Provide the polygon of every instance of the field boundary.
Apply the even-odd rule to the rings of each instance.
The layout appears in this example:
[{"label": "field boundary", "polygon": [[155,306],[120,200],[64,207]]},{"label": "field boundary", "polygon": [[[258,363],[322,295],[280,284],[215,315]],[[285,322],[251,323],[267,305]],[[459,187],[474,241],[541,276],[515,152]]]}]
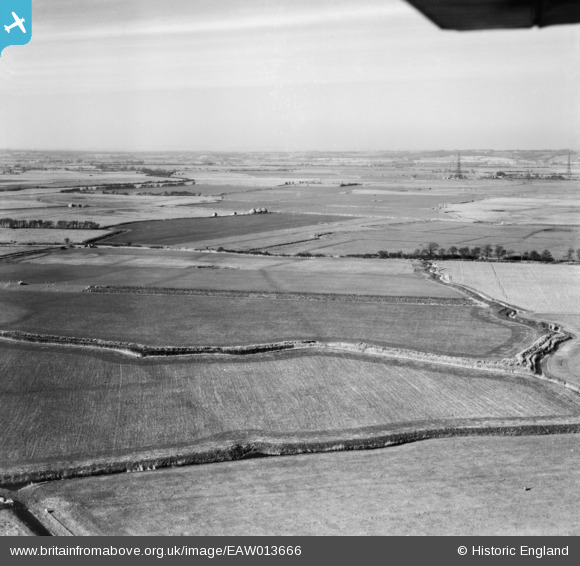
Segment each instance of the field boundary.
[{"label": "field boundary", "polygon": [[50,246],[45,248],[32,250],[25,250],[4,255],[0,257],[0,263],[16,263],[22,260],[26,259],[30,259],[35,256],[41,257],[46,256],[50,254],[54,246]]},{"label": "field boundary", "polygon": [[435,262],[425,262],[425,272],[437,282],[445,286],[449,286],[465,293],[476,300],[482,300],[491,307],[493,312],[500,317],[509,319],[528,326],[543,330],[545,334],[541,336],[528,348],[516,355],[519,362],[525,364],[538,377],[545,380],[565,387],[577,392],[580,391],[579,386],[563,379],[556,377],[549,373],[545,362],[547,357],[555,352],[561,343],[578,338],[558,324],[533,320],[520,316],[518,312],[527,312],[526,310],[491,297],[480,291],[467,286],[449,281]]},{"label": "field boundary", "polygon": [[91,285],[81,292],[88,293],[117,294],[197,296],[214,296],[228,298],[241,298],[310,301],[322,301],[345,302],[408,304],[421,304],[437,306],[474,306],[473,300],[460,298],[430,297],[396,296],[318,293],[297,292],[249,291],[198,289],[155,287],[125,286]]},{"label": "field boundary", "polygon": [[162,468],[215,463],[258,457],[298,455],[297,454],[377,449],[430,439],[472,436],[514,436],[580,433],[580,416],[538,418],[534,417],[505,419],[458,419],[401,423],[393,425],[351,429],[336,432],[295,435],[274,435],[257,431],[205,439],[181,448],[165,449],[120,456],[81,461],[74,465],[69,462],[54,462],[49,467],[23,466],[17,469],[0,469],[0,482],[5,485],[20,486],[32,482],[39,482],[70,478],[113,474],[118,473],[150,471]]},{"label": "field boundary", "polygon": [[556,349],[560,343],[568,339],[566,334],[554,332],[540,336],[534,343],[514,356],[495,361],[491,360],[466,358],[458,356],[448,356],[400,348],[370,344],[362,342],[353,343],[345,342],[324,342],[313,340],[293,340],[261,344],[224,346],[152,346],[136,343],[87,338],[29,333],[22,331],[0,330],[0,339],[23,344],[33,344],[110,351],[135,358],[181,358],[191,356],[247,356],[296,350],[310,350],[314,352],[327,352],[348,353],[366,356],[410,361],[522,376],[542,379],[570,389],[580,395],[580,386],[549,376],[543,375],[541,371],[541,362],[544,357]]}]

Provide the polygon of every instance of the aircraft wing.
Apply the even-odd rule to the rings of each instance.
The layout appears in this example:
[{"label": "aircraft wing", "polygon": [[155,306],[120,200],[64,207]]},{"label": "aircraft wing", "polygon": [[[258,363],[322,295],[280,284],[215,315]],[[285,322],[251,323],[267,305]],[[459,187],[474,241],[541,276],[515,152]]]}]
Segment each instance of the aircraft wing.
[{"label": "aircraft wing", "polygon": [[580,23],[580,0],[406,0],[442,29],[461,30],[478,30],[489,29],[542,27],[563,24]]}]

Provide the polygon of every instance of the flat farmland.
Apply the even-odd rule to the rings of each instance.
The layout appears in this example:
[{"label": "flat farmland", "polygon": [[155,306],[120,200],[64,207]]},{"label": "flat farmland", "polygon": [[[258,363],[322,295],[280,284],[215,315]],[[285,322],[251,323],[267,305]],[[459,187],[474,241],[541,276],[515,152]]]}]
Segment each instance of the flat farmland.
[{"label": "flat farmland", "polygon": [[465,262],[443,261],[438,263],[443,270],[443,274],[451,277],[451,282],[469,287],[501,301],[535,312],[580,314],[580,265],[545,265],[534,263],[522,263],[518,264],[491,262]]},{"label": "flat farmland", "polygon": [[126,183],[137,183],[150,182],[152,178],[143,174],[132,172],[126,172],[118,171],[112,172],[102,171],[98,169],[82,170],[67,170],[61,168],[52,170],[32,170],[21,174],[15,175],[4,174],[0,176],[0,186],[5,189],[12,187],[69,187],[81,185],[85,186],[101,184]]},{"label": "flat farmland", "polygon": [[562,184],[558,184],[544,194],[501,197],[492,198],[461,204],[453,204],[449,206],[448,213],[458,218],[471,221],[504,222],[523,224],[533,224],[541,222],[554,225],[580,225],[580,208],[577,197],[577,182],[573,188],[566,187],[562,190]]},{"label": "flat farmland", "polygon": [[226,535],[230,536],[265,535],[335,535],[350,536],[379,535],[580,535],[580,529],[575,519],[580,503],[580,467],[579,434],[526,437],[486,437],[432,440],[378,450],[292,456],[281,458],[257,459],[133,474],[121,474],[49,483],[24,489],[19,492],[41,519],[45,516],[44,508],[50,508],[54,517],[75,534],[110,535]]},{"label": "flat farmland", "polygon": [[324,215],[302,214],[259,214],[255,215],[221,216],[214,218],[184,219],[168,220],[161,222],[141,222],[123,225],[122,229],[128,232],[107,239],[105,243],[124,243],[128,242],[153,245],[175,245],[219,238],[225,238],[263,232],[329,223],[349,219],[342,217]]},{"label": "flat farmland", "polygon": [[218,357],[177,360],[158,359],[130,360],[114,354],[92,354],[69,349],[11,345],[0,346],[0,472],[31,466],[36,469],[55,463],[60,467],[92,459],[142,454],[159,449],[177,450],[212,440],[218,447],[258,435],[316,440],[335,433],[347,439],[354,429],[400,423],[424,423],[431,420],[571,416],[580,414],[578,396],[567,389],[535,379],[479,371],[388,360],[371,360],[355,355],[290,352],[235,359]]},{"label": "flat farmland", "polygon": [[[2,201],[2,217],[17,219],[36,219],[57,221],[61,220],[72,221],[93,221],[104,227],[131,222],[166,219],[208,217],[212,214],[212,210],[197,205],[210,203],[220,199],[216,197],[196,196],[182,197],[109,194],[77,193],[60,193],[58,189],[46,188],[26,189],[13,193]],[[76,204],[69,208],[69,203]]]},{"label": "flat farmland", "polygon": [[[363,342],[398,347],[439,354],[501,358],[514,354],[536,339],[536,331],[516,322],[496,319],[489,308],[456,305],[402,304],[384,302],[370,297],[366,303],[360,296],[357,301],[306,300],[283,296],[260,298],[241,293],[233,297],[218,295],[148,295],[117,293],[42,292],[26,289],[0,289],[0,329],[128,342],[162,346],[231,346],[278,342],[284,340],[305,340]],[[23,314],[17,318],[4,319],[3,314],[8,307]]]},{"label": "flat farmland", "polygon": [[275,291],[429,297],[461,298],[466,296],[449,286],[437,284],[430,280],[414,262],[403,260],[369,260],[350,258],[298,258],[272,257],[217,253],[202,253],[173,250],[157,250],[101,248],[87,249],[54,250],[47,255],[22,259],[17,263],[2,265],[0,281],[9,282],[25,281],[30,284],[115,285],[249,291]]},{"label": "flat farmland", "polygon": [[[512,250],[519,252],[549,249],[556,259],[562,258],[568,248],[580,246],[580,228],[576,226],[555,226],[549,227],[538,225],[519,226],[513,225],[473,224],[455,221],[415,221],[411,219],[406,222],[378,219],[348,224],[326,231],[323,236],[316,238],[311,236],[301,241],[297,238],[277,239],[265,238],[261,245],[270,251],[276,253],[319,253],[327,255],[338,255],[376,253],[380,250],[392,252],[402,251],[408,253],[425,246],[430,242],[437,242],[441,248],[447,249],[452,246],[459,248],[466,246],[472,248],[476,246],[482,247],[487,244],[504,246],[506,250]],[[243,242],[230,248],[260,247],[255,240],[250,247]]]}]

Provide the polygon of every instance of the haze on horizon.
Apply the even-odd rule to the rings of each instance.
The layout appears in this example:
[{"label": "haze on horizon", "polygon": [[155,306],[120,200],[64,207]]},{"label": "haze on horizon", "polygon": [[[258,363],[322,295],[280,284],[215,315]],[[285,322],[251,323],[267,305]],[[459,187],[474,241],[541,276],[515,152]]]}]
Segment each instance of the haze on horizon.
[{"label": "haze on horizon", "polygon": [[580,147],[580,26],[557,26],[544,29],[460,33],[441,31],[402,0],[169,0],[99,0],[55,0],[34,3],[32,41],[27,46],[7,47],[0,58],[0,148],[123,151],[172,151],[426,150],[448,148],[542,149]]}]

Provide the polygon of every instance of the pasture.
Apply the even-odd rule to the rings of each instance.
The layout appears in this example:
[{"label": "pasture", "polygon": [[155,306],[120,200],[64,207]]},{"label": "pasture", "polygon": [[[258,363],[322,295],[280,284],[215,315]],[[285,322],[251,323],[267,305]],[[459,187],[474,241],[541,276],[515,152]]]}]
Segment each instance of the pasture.
[{"label": "pasture", "polygon": [[[489,308],[456,305],[402,304],[383,302],[379,299],[359,297],[356,301],[309,300],[279,293],[277,298],[256,296],[241,292],[231,298],[220,294],[194,295],[149,295],[126,293],[39,292],[32,289],[0,289],[0,329],[138,343],[159,346],[229,346],[271,343],[286,340],[304,340],[362,342],[404,348],[436,354],[499,358],[513,355],[531,343],[537,337],[534,329],[516,322],[496,318]],[[16,308],[21,316],[4,318]]]},{"label": "pasture", "polygon": [[449,276],[452,282],[480,291],[493,298],[533,312],[580,314],[580,265],[549,265],[533,263],[470,262],[442,261],[437,263],[441,266],[443,275]]},{"label": "pasture", "polygon": [[38,517],[44,518],[47,506],[53,511],[53,516],[74,534],[151,536],[156,535],[238,536],[249,535],[338,535],[342,536],[385,535],[580,535],[576,514],[580,503],[580,471],[579,434],[526,437],[483,437],[433,440],[378,450],[293,456],[222,463],[133,474],[122,474],[48,483],[24,489],[19,492]]},{"label": "pasture", "polygon": [[472,370],[391,360],[367,359],[357,355],[290,352],[242,358],[213,357],[176,360],[159,359],[131,360],[113,354],[82,352],[74,349],[11,345],[5,343],[0,346],[0,446],[0,471],[72,466],[80,462],[129,456],[131,460],[159,450],[174,452],[211,440],[216,448],[258,436],[316,441],[330,434],[346,439],[354,432],[369,427],[463,419],[504,419],[527,417],[576,417],[580,412],[578,396],[569,390],[535,379]]}]

